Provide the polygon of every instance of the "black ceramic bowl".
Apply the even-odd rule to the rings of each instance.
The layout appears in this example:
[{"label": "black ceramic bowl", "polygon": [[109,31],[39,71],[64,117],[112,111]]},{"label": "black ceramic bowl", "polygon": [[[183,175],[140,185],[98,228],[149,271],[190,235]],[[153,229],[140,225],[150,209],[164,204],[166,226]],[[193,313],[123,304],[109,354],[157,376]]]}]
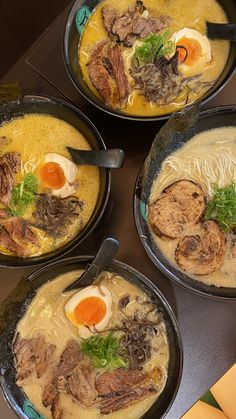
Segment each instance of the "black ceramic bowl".
[{"label": "black ceramic bowl", "polygon": [[[147,222],[146,205],[140,198],[140,181],[142,172],[142,168],[141,170],[136,183],[134,197],[134,214],[137,230],[143,245],[149,257],[160,270],[172,280],[179,285],[193,292],[206,297],[219,300],[236,301],[236,288],[218,287],[208,285],[192,279],[188,276],[179,270],[164,256],[154,241],[150,228]],[[195,131],[193,135],[200,133],[206,130],[228,126],[236,126],[236,106],[229,105],[221,107],[214,108],[201,112]],[[156,173],[159,172],[162,162],[174,151],[181,147],[186,142],[180,135],[178,139],[178,144],[168,146],[168,147],[163,148],[160,143],[160,152],[156,161]]]},{"label": "black ceramic bowl", "polygon": [[[71,125],[81,132],[93,149],[106,149],[105,145],[101,136],[93,124],[83,113],[73,106],[59,99],[50,97],[36,96],[24,96],[20,105],[7,108],[7,115],[4,119],[4,121],[27,114],[37,113],[50,115],[63,120]],[[0,254],[0,266],[17,267],[31,266],[47,262],[66,254],[83,241],[93,230],[101,219],[107,204],[109,196],[111,179],[110,170],[104,169],[100,169],[100,192],[96,207],[89,221],[82,231],[77,234],[72,240],[60,248],[54,251],[41,256],[30,258],[22,258]]]},{"label": "black ceramic bowl", "polygon": [[[54,262],[38,270],[25,279],[21,280],[8,298],[0,307],[0,381],[2,390],[8,402],[19,418],[42,419],[40,415],[38,416],[30,402],[26,397],[23,392],[16,384],[16,372],[14,366],[14,358],[12,347],[17,324],[24,314],[28,305],[34,297],[37,290],[42,284],[53,279],[58,275],[71,271],[84,268],[92,261],[93,257],[89,256],[81,256]],[[163,418],[172,405],[178,389],[182,372],[182,346],[177,324],[176,319],[171,308],[166,300],[154,284],[151,283],[148,279],[131,267],[121,262],[113,261],[106,270],[116,272],[122,276],[128,281],[137,285],[154,298],[158,308],[162,314],[166,325],[170,351],[170,359],[168,371],[168,377],[165,388],[157,400],[143,417],[144,419]]]},{"label": "black ceramic bowl", "polygon": [[[72,7],[67,20],[64,35],[64,59],[66,68],[71,80],[76,88],[88,101],[102,110],[113,115],[131,120],[150,121],[155,121],[169,118],[170,114],[158,116],[144,117],[131,115],[111,108],[105,105],[103,101],[92,92],[84,80],[81,69],[78,62],[78,47],[84,28],[89,16],[94,9],[100,2],[102,0],[76,0]],[[199,100],[204,104],[215,96],[226,84],[231,78],[235,72],[236,68],[236,47],[235,43],[231,43],[229,58],[222,73],[219,78],[209,91]],[[232,23],[236,23],[236,5],[234,0],[218,0],[228,16],[229,21]]]}]

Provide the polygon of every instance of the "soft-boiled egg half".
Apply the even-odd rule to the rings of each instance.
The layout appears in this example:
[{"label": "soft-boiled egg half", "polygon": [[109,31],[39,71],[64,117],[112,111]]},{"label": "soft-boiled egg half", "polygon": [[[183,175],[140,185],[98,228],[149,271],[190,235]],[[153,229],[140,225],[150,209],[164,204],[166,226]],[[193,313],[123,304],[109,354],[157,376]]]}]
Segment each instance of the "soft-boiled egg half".
[{"label": "soft-boiled egg half", "polygon": [[39,169],[39,175],[40,179],[45,186],[50,189],[52,194],[59,197],[64,198],[74,194],[77,189],[76,181],[77,171],[77,167],[73,162],[66,158],[58,154],[54,153],[49,153],[44,156],[44,160]]},{"label": "soft-boiled egg half", "polygon": [[210,62],[212,58],[211,47],[210,43],[207,37],[203,35],[199,32],[195,30],[188,28],[184,28],[174,33],[171,39],[175,44],[178,51],[179,69],[185,76],[190,77],[201,73],[205,65]]},{"label": "soft-boiled egg half", "polygon": [[69,300],[65,306],[65,312],[66,316],[71,323],[78,328],[78,332],[79,336],[87,338],[90,334],[88,327],[89,328],[99,331],[104,330],[108,324],[112,314],[112,297],[111,293],[105,286],[101,285],[102,286],[89,286],[78,292]]}]

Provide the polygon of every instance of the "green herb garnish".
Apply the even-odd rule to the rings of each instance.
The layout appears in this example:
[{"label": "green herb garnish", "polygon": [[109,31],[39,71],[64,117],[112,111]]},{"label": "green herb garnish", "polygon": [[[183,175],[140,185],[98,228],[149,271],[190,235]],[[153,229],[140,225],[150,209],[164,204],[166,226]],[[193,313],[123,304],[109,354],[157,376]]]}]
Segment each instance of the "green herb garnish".
[{"label": "green herb garnish", "polygon": [[218,222],[222,229],[226,232],[236,228],[236,196],[235,185],[234,183],[226,187],[220,188],[216,185],[211,185],[214,193],[213,199],[208,203],[204,218],[206,220],[213,220]]},{"label": "green herb garnish", "polygon": [[134,55],[134,57],[137,61],[139,67],[145,64],[152,63],[158,59],[161,56],[169,55],[170,53],[174,52],[175,44],[170,39],[169,41],[170,32],[167,30],[160,34],[149,34],[144,40],[142,46],[136,48]]},{"label": "green herb garnish", "polygon": [[128,363],[120,353],[120,339],[114,336],[114,335],[111,331],[107,336],[103,337],[104,336],[93,336],[90,338],[82,341],[81,348],[82,352],[91,358],[92,363],[95,368],[102,368],[113,369],[121,367],[127,367]]},{"label": "green herb garnish", "polygon": [[10,204],[8,208],[9,213],[14,216],[22,216],[26,210],[28,206],[34,202],[38,186],[38,181],[36,177],[31,173],[27,173],[21,183],[17,185],[13,188]]}]

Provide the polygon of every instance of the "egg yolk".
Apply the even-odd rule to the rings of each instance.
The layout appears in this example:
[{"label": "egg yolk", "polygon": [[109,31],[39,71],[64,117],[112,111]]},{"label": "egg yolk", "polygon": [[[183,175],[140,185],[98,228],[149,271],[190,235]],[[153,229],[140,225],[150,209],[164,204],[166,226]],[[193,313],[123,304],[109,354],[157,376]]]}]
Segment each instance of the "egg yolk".
[{"label": "egg yolk", "polygon": [[66,179],[63,171],[59,164],[55,162],[46,162],[40,169],[40,177],[46,186],[52,189],[59,189],[65,185]]},{"label": "egg yolk", "polygon": [[[177,43],[177,46],[181,47],[182,46],[186,48],[186,50],[183,48],[178,48],[178,54],[179,52],[178,59],[179,63],[183,63],[187,65],[191,65],[195,63],[201,56],[202,52],[202,49],[200,44],[197,40],[183,37],[183,38],[179,39]],[[186,52],[187,49],[187,54]]]},{"label": "egg yolk", "polygon": [[87,326],[92,326],[97,324],[100,323],[105,316],[106,314],[106,304],[101,298],[92,296],[82,300],[76,307],[74,311],[74,318],[77,324]]}]

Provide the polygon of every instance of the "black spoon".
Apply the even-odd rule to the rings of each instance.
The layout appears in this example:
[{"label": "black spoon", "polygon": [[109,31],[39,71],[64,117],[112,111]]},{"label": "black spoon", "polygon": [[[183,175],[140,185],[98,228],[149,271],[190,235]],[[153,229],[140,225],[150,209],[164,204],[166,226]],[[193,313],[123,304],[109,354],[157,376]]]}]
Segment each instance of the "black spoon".
[{"label": "black spoon", "polygon": [[222,24],[218,23],[206,22],[207,30],[207,34],[208,38],[213,39],[220,39],[232,41],[236,41],[236,24]]},{"label": "black spoon", "polygon": [[80,150],[69,147],[66,147],[75,163],[81,165],[90,165],[100,167],[113,169],[122,167],[124,162],[124,153],[121,149],[99,150]]},{"label": "black spoon", "polygon": [[85,287],[91,285],[101,272],[104,271],[113,259],[117,252],[119,248],[119,241],[113,238],[106,238],[102,243],[92,263],[88,267],[86,271],[77,279],[64,290],[63,292],[71,291],[78,288]]}]

